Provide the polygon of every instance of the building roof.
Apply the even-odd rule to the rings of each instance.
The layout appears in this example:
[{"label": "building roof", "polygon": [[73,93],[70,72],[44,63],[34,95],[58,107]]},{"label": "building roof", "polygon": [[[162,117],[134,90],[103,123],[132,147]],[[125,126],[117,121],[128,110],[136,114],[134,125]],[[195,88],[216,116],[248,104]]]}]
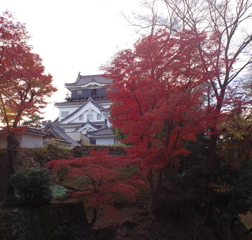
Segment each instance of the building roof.
[{"label": "building roof", "polygon": [[107,125],[107,124],[106,120],[105,120],[102,127],[100,129],[93,131],[88,131],[87,133],[87,137],[95,138],[106,137],[114,137],[114,133],[111,130]]},{"label": "building roof", "polygon": [[87,75],[83,76],[79,73],[77,78],[75,82],[73,83],[65,83],[65,87],[67,88],[69,87],[73,87],[85,85],[91,82],[94,82],[102,84],[108,84],[112,82],[112,80],[102,75]]},{"label": "building roof", "polygon": [[114,134],[109,127],[105,127],[107,128],[102,128],[95,131],[87,132],[87,137],[95,138],[106,137],[114,137]]},{"label": "building roof", "polygon": [[[37,135],[44,135],[45,137],[46,133],[43,130],[43,129],[28,127],[30,126],[23,126],[18,128],[12,129],[11,130],[13,131],[20,134],[27,133],[29,133]],[[6,134],[8,133],[7,129],[2,129],[4,130],[0,130],[0,134]]]},{"label": "building roof", "polygon": [[[59,106],[81,106],[86,102],[88,101],[86,100],[72,100],[74,101],[70,101],[58,102],[54,104],[56,107]],[[95,100],[99,105],[103,104],[107,104],[112,102],[108,99],[97,99]]]},{"label": "building roof", "polygon": [[62,121],[59,122],[62,122],[72,117],[73,116],[83,108],[90,102],[95,106],[96,106],[101,112],[104,108],[100,106],[97,102],[90,97],[89,97],[87,101],[81,106],[73,112],[64,118],[60,120]]},{"label": "building roof", "polygon": [[80,131],[84,129],[85,127],[89,125],[90,126],[97,130],[102,127],[98,125],[102,125],[102,123],[101,123],[97,125],[93,123],[95,122],[92,122],[88,120],[88,121],[83,124],[75,129],[75,131]]},{"label": "building roof", "polygon": [[70,144],[74,146],[78,145],[80,145],[65,133],[64,129],[63,129],[56,124],[50,121],[45,125],[44,130],[48,135],[50,134],[54,136],[55,138],[66,141],[70,142]]},{"label": "building roof", "polygon": [[[88,122],[71,123],[66,123],[54,122],[61,127],[65,128],[68,127],[76,127],[78,128],[86,125]],[[103,125],[103,122],[99,121],[100,122],[96,121],[92,121],[92,122],[88,120],[91,126],[92,125],[96,127],[100,127],[99,128]]]}]

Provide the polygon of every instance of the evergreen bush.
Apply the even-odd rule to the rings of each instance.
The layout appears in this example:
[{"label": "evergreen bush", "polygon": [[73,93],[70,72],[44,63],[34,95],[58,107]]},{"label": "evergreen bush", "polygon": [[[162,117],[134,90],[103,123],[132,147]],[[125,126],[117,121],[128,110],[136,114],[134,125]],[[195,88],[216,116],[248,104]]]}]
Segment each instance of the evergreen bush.
[{"label": "evergreen bush", "polygon": [[14,187],[16,193],[17,193],[14,197],[9,197],[6,201],[6,205],[10,206],[33,205],[37,206],[38,205],[42,205],[50,202],[52,198],[52,193],[50,187],[50,170],[43,168],[39,168],[37,169],[28,169],[22,170],[17,173],[13,175],[9,183],[10,186]]}]

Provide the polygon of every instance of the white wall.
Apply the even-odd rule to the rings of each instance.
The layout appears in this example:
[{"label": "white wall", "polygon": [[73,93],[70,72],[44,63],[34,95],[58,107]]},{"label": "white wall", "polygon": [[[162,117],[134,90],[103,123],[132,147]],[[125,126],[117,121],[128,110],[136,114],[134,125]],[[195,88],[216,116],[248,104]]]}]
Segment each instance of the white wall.
[{"label": "white wall", "polygon": [[96,138],[96,145],[115,145],[115,141],[114,138]]},{"label": "white wall", "polygon": [[[43,144],[43,135],[35,135],[27,133],[22,133],[24,134],[15,134],[15,139],[19,141],[19,145],[18,148],[32,148],[41,147]],[[0,136],[0,149],[8,148],[7,147],[7,141],[6,136]]]},{"label": "white wall", "polygon": [[69,115],[73,112],[79,108],[79,106],[73,106],[69,107],[59,107],[59,121],[61,121],[62,117],[61,116],[61,112],[63,112],[68,111],[69,113]]},{"label": "white wall", "polygon": [[65,131],[66,133],[75,131],[76,127],[69,127],[65,128],[67,127],[62,127]]},{"label": "white wall", "polygon": [[[42,135],[38,135],[28,134],[24,133],[24,134],[17,136],[21,138],[22,135],[22,139],[21,142],[20,147],[25,148],[32,148],[41,147],[43,144],[43,137]],[[19,140],[18,137],[17,139]]]},{"label": "white wall", "polygon": [[66,134],[74,140],[74,141],[78,141],[79,142],[81,138],[81,133],[79,132],[69,132]]}]

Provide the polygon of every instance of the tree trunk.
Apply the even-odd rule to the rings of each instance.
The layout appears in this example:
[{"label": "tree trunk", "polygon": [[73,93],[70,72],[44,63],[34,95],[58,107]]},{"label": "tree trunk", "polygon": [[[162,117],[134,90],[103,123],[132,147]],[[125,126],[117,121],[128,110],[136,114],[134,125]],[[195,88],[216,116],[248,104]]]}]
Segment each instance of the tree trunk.
[{"label": "tree trunk", "polygon": [[89,224],[90,228],[92,229],[97,219],[97,209],[95,208],[93,208],[93,217],[90,223]]},{"label": "tree trunk", "polygon": [[[15,148],[17,148],[19,144],[18,140],[15,139],[13,132],[9,132],[9,134],[7,138],[7,148],[6,152],[7,164],[7,180],[9,181],[11,177],[15,174],[15,171],[13,163],[14,159],[14,152]],[[14,196],[14,188],[8,184],[7,187],[6,192],[6,196],[7,198],[13,196]]]}]

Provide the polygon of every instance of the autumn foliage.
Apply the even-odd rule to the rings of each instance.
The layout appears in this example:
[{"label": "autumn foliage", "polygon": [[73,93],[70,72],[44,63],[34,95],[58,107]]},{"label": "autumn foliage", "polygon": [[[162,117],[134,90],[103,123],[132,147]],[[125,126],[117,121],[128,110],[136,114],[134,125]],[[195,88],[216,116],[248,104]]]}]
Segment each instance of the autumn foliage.
[{"label": "autumn foliage", "polygon": [[[181,144],[181,140],[189,139],[194,140],[196,134],[203,129],[198,123],[203,121],[203,114],[204,112],[202,99],[205,91],[204,83],[208,81],[209,77],[213,77],[215,73],[214,69],[205,73],[204,69],[207,63],[210,70],[212,66],[211,62],[203,61],[197,49],[198,44],[205,45],[205,48],[210,48],[214,43],[214,39],[206,41],[206,35],[203,33],[199,36],[192,31],[176,37],[170,37],[166,31],[162,30],[155,34],[142,39],[135,44],[134,50],[126,50],[119,52],[111,63],[103,68],[110,76],[113,80],[109,96],[113,104],[111,108],[113,126],[120,129],[121,133],[126,134],[127,138],[122,141],[132,144],[131,153],[136,153],[138,157],[143,157],[142,168],[163,167],[168,164],[176,164],[176,156],[180,154],[188,154]],[[217,51],[212,51],[209,53],[205,53],[205,58],[216,58]]]},{"label": "autumn foliage", "polygon": [[[14,150],[19,144],[18,140],[15,139],[15,135],[20,131],[25,131],[23,127],[19,128],[18,125],[24,116],[40,112],[47,104],[47,97],[50,97],[57,89],[52,84],[52,75],[44,73],[44,67],[42,64],[42,60],[39,55],[32,52],[32,48],[29,44],[30,37],[24,24],[17,22],[9,11],[5,11],[0,18],[0,120],[8,132],[7,141],[7,150],[6,152],[8,161],[7,166],[7,178],[9,179],[15,172],[13,165],[13,158]],[[15,190],[11,187],[7,187],[7,195],[12,196]]]},{"label": "autumn foliage", "polygon": [[107,219],[113,219],[120,222],[120,212],[113,206],[114,200],[123,197],[130,201],[135,201],[135,195],[138,191],[136,187],[144,183],[131,176],[123,177],[122,172],[123,168],[127,168],[128,164],[133,163],[128,157],[124,156],[119,157],[108,155],[107,151],[97,150],[91,150],[90,152],[91,156],[76,158],[72,157],[68,159],[53,160],[47,163],[45,166],[53,170],[58,171],[63,167],[69,169],[68,177],[71,179],[75,179],[80,177],[84,177],[84,184],[81,191],[76,192],[71,195],[71,197],[76,198],[81,197],[84,201],[85,207],[93,210],[94,216],[90,224],[92,228],[97,218],[97,212]]},{"label": "autumn foliage", "polygon": [[0,17],[0,98],[0,106],[2,121],[5,125],[9,125],[16,129],[22,117],[39,111],[46,106],[46,98],[51,96],[57,89],[52,84],[52,75],[44,73],[44,67],[42,64],[42,60],[39,55],[32,52],[32,48],[29,44],[30,37],[26,29],[25,25],[15,21],[11,13],[7,11]]},{"label": "autumn foliage", "polygon": [[[209,114],[210,108],[205,108],[203,101],[209,79],[213,78],[216,74],[216,70],[212,64],[212,60],[218,55],[218,50],[214,49],[218,34],[209,37],[203,32],[197,35],[195,31],[186,31],[182,34],[171,37],[166,30],[161,30],[154,34],[146,37],[138,41],[135,45],[133,50],[124,50],[118,53],[110,63],[102,68],[113,80],[113,82],[110,87],[109,97],[113,103],[111,107],[111,121],[114,127],[120,129],[121,133],[128,137],[121,141],[133,145],[128,151],[133,158],[137,157],[141,159],[140,166],[141,171],[147,176],[147,182],[152,191],[152,202],[150,208],[153,215],[155,215],[155,199],[161,186],[163,169],[168,166],[179,167],[179,156],[185,156],[190,153],[183,145],[184,140],[196,140],[197,133],[202,132],[204,127],[202,123],[211,121],[213,114]],[[204,50],[200,53],[198,48],[199,44]],[[154,178],[160,179],[156,182]],[[154,176],[154,172],[159,176]],[[204,71],[207,67],[208,71]]]}]

